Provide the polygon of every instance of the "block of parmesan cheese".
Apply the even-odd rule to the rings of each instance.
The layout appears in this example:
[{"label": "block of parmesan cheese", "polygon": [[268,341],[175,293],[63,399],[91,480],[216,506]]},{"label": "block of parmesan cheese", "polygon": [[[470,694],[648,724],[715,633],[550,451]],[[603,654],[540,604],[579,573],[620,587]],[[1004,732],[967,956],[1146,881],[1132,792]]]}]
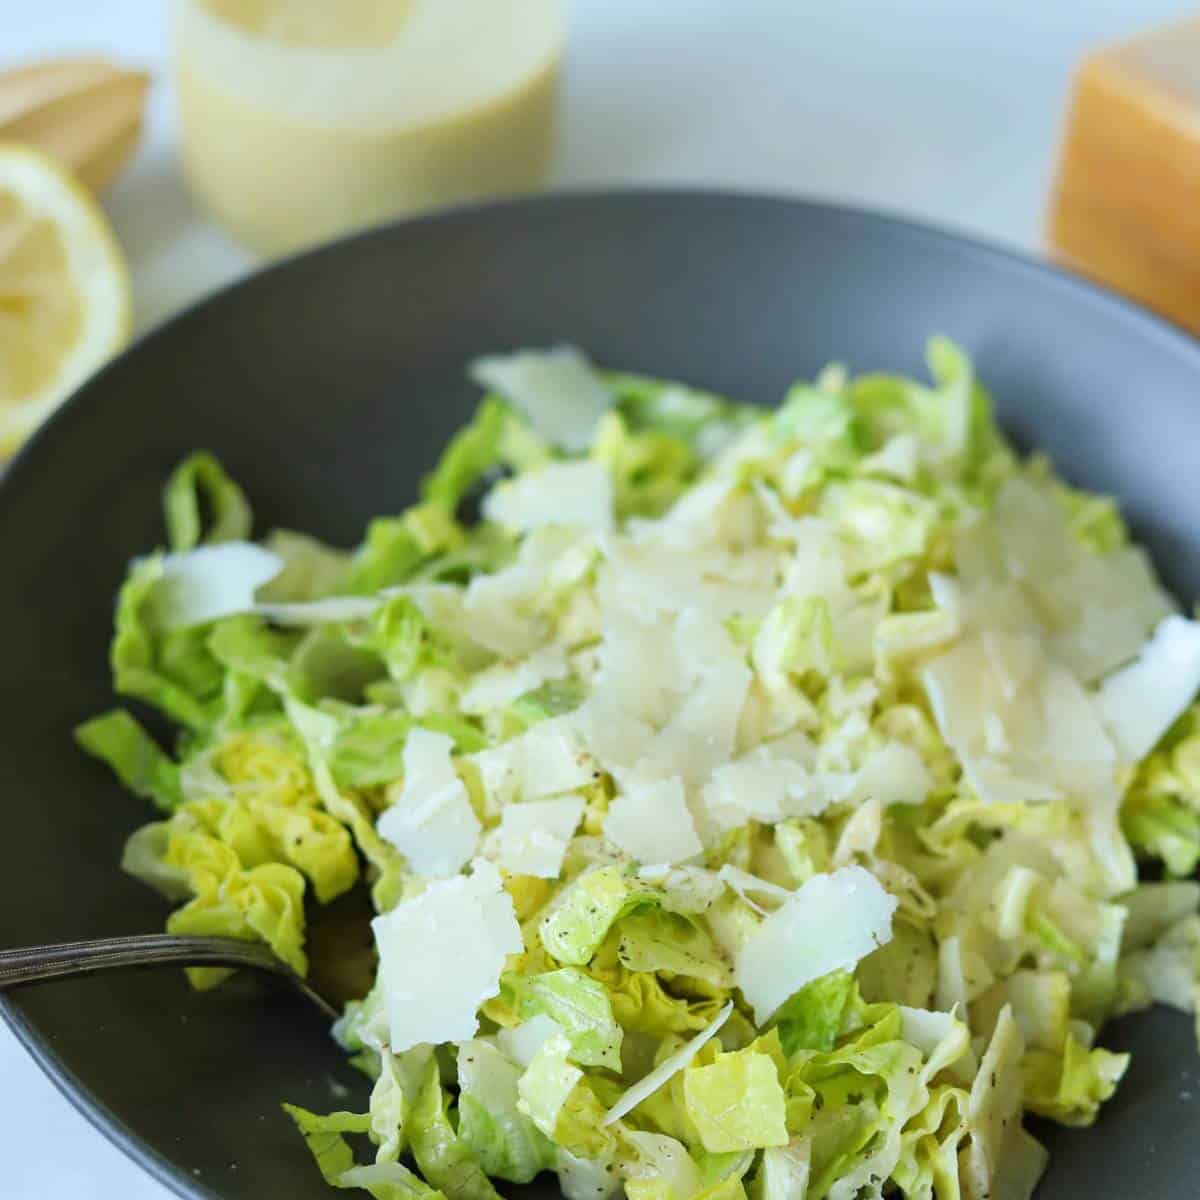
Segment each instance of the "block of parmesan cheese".
[{"label": "block of parmesan cheese", "polygon": [[1194,332],[1200,333],[1200,18],[1194,18],[1094,54],[1083,62],[1075,79],[1049,215],[1048,235],[1052,254],[1061,262],[1123,293]]}]

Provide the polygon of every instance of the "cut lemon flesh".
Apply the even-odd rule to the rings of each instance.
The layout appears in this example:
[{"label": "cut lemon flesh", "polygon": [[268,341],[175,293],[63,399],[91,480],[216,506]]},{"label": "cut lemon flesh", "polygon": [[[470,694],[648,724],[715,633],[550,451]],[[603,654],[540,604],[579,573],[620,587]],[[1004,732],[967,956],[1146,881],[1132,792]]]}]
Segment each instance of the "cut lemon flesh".
[{"label": "cut lemon flesh", "polygon": [[0,145],[0,461],[12,454],[31,431],[127,340],[131,322],[130,288],[124,260],[107,220],[89,193],[57,164],[37,151],[19,145]]}]

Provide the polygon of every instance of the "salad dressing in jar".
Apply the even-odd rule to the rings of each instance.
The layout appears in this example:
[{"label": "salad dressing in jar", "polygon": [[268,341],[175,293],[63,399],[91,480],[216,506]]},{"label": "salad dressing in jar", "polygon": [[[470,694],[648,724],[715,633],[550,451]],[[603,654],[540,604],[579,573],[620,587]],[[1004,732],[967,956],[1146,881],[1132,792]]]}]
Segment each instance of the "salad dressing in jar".
[{"label": "salad dressing in jar", "polygon": [[198,200],[244,242],[262,253],[279,254],[398,216],[460,201],[532,190],[544,180],[552,147],[558,78],[565,37],[564,0],[178,0],[175,36],[179,112],[185,172]]}]

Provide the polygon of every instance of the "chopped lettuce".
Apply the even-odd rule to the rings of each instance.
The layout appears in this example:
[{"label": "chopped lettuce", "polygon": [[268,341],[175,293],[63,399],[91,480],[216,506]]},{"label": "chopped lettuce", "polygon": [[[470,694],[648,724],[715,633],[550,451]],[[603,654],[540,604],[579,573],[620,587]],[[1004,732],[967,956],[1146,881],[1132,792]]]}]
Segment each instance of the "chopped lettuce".
[{"label": "chopped lettuce", "polygon": [[623,1031],[614,1018],[608,992],[599,981],[577,969],[570,967],[534,975],[512,974],[505,979],[505,990],[511,994],[513,1007],[522,1018],[547,1017],[568,1037],[571,1060],[585,1066],[600,1066],[620,1072]]},{"label": "chopped lettuce", "polygon": [[201,544],[246,540],[251,534],[252,513],[244,493],[237,483],[228,476],[218,461],[209,453],[197,452],[185,459],[174,471],[164,487],[163,503],[167,537],[171,550],[177,552],[189,551]]},{"label": "chopped lettuce", "polygon": [[411,1114],[409,1140],[413,1158],[426,1180],[449,1200],[497,1200],[498,1194],[461,1131],[456,1130],[449,1114],[449,1097],[441,1079],[437,1059],[431,1056],[428,1061]]},{"label": "chopped lettuce", "polygon": [[[1200,1017],[1200,813],[1200,624],[1180,614],[1110,499],[1080,491],[1008,447],[966,353],[940,338],[928,344],[929,382],[833,367],[790,388],[774,413],[670,381],[602,370],[571,348],[484,357],[472,369],[488,393],[424,478],[416,505],[375,518],[348,550],[283,530],[254,543],[248,498],[208,453],[191,455],[166,482],[162,545],[133,560],[117,599],[110,657],[115,690],[176,727],[115,709],[79,726],[77,743],[159,811],[127,840],[122,865],[173,904],[168,929],[261,941],[300,974],[339,944],[364,977],[334,1034],[372,1083],[367,1111],[320,1115],[286,1107],[329,1186],[385,1200],[497,1200],[496,1187],[554,1172],[568,1200],[803,1200],[1029,1200],[1047,1160],[1023,1118],[1088,1125],[1119,1086],[1129,1060],[1101,1044],[1108,1018],[1159,1002]],[[377,910],[370,931],[329,934],[322,908],[360,886]],[[192,982],[208,988],[230,972],[199,970]],[[1165,878],[1139,883],[1139,860]]]},{"label": "chopped lettuce", "polygon": [[856,989],[853,973],[837,969],[804,985],[778,1009],[773,1020],[778,1031],[784,1052],[789,1056],[799,1050],[828,1051],[832,1049],[843,1029],[854,1002]]},{"label": "chopped lettuce", "polygon": [[115,710],[81,724],[75,731],[76,740],[82,749],[106,762],[124,785],[135,794],[150,800],[164,812],[171,812],[181,803],[182,795],[178,765],[158,746],[133,716],[122,710]]},{"label": "chopped lettuce", "polygon": [[687,1114],[697,1130],[704,1149],[713,1153],[787,1145],[786,1101],[775,1064],[770,1056],[749,1049],[722,1054],[710,1065],[689,1067],[684,1073],[684,1095]]},{"label": "chopped lettuce", "polygon": [[460,1043],[457,1061],[459,1090],[458,1109],[458,1137],[489,1176],[517,1183],[527,1183],[554,1162],[554,1144],[518,1109],[521,1068],[488,1041],[477,1040]]},{"label": "chopped lettuce", "polygon": [[540,936],[547,953],[560,962],[572,965],[585,965],[590,961],[615,922],[625,915],[639,908],[658,905],[659,899],[657,892],[642,884],[615,866],[604,866],[583,873],[562,893],[559,902],[545,917],[540,928]]},{"label": "chopped lettuce", "polygon": [[687,1068],[689,1064],[720,1031],[733,1013],[732,1001],[725,1005],[697,1035],[669,1054],[650,1071],[625,1091],[616,1101],[606,1114],[605,1125],[612,1124],[647,1100]]},{"label": "chopped lettuce", "polygon": [[290,1104],[283,1104],[283,1108],[305,1140],[326,1182],[338,1186],[341,1177],[354,1166],[355,1158],[352,1149],[345,1139],[344,1134],[365,1134],[370,1126],[370,1115],[339,1112],[323,1116]]}]

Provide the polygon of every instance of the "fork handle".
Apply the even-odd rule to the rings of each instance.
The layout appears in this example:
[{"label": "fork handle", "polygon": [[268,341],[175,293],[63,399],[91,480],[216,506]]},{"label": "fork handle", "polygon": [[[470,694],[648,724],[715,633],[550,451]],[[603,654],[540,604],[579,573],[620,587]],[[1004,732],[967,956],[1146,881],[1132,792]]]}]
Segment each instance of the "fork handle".
[{"label": "fork handle", "polygon": [[25,985],[106,971],[159,965],[240,967],[265,971],[285,978],[305,994],[331,1021],[339,1016],[337,1010],[309,986],[265,945],[230,938],[154,934],[109,938],[0,951],[0,992]]}]

